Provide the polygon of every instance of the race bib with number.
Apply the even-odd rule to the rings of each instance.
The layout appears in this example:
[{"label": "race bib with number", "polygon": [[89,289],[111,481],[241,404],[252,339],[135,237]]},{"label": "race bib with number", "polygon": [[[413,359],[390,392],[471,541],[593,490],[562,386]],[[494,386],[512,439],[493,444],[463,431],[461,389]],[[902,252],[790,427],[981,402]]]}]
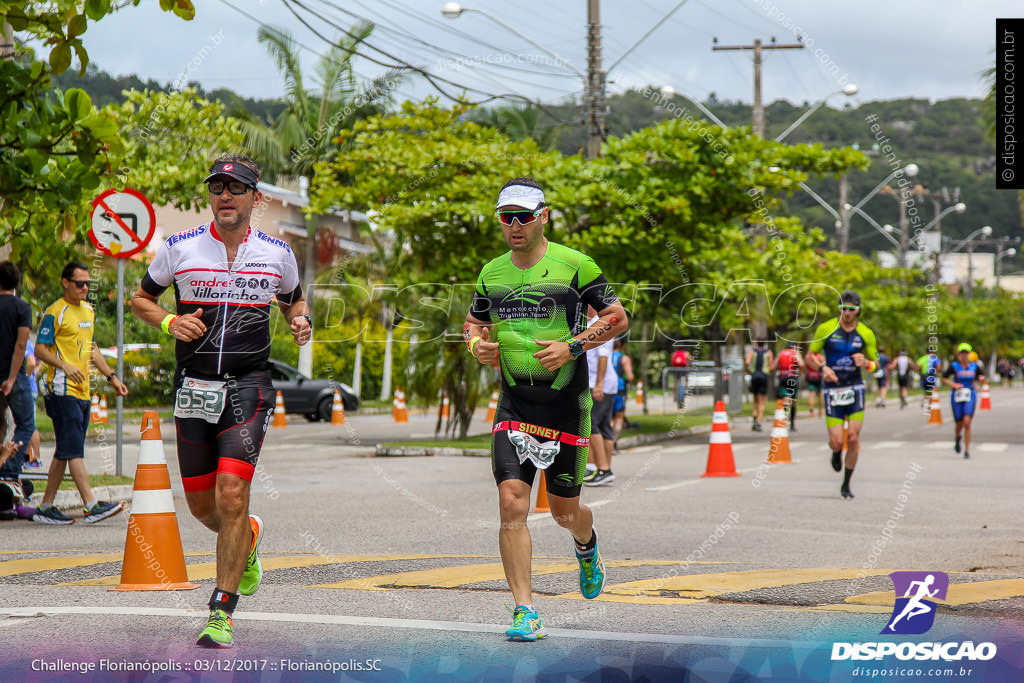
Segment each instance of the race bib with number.
[{"label": "race bib with number", "polygon": [[515,448],[521,465],[528,459],[539,469],[546,469],[553,463],[555,456],[560,452],[560,445],[558,441],[539,442],[534,436],[521,431],[507,430],[508,438]]},{"label": "race bib with number", "polygon": [[973,396],[973,392],[971,388],[963,387],[955,390],[953,398],[954,402],[969,402]]},{"label": "race bib with number", "polygon": [[829,392],[831,404],[835,406],[851,405],[855,400],[855,389],[851,387],[846,388],[832,389]]},{"label": "race bib with number", "polygon": [[182,418],[200,418],[214,425],[218,422],[225,406],[226,396],[225,382],[219,381],[200,380],[186,376],[176,394],[174,416]]}]

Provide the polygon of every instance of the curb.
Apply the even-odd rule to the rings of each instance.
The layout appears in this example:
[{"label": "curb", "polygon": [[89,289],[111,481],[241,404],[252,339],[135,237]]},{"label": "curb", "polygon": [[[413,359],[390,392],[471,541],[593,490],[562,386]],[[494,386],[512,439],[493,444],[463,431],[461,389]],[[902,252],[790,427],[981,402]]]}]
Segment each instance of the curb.
[{"label": "curb", "polygon": [[[490,457],[489,449],[434,447],[415,447],[411,446],[395,447],[388,447],[377,443],[375,450],[375,457],[416,457],[445,456]],[[707,434],[711,433],[711,425],[704,425],[677,430],[673,433],[662,433],[632,436],[620,439],[618,443],[621,449],[628,449],[650,444],[680,439],[686,437]]]},{"label": "curb", "polygon": [[[97,500],[114,501],[124,501],[131,503],[133,499],[134,485],[123,484],[92,488]],[[83,502],[77,490],[61,490],[56,493],[54,504],[59,510],[66,511],[83,508]],[[30,499],[30,504],[37,507],[41,504],[44,492],[34,492]]]}]

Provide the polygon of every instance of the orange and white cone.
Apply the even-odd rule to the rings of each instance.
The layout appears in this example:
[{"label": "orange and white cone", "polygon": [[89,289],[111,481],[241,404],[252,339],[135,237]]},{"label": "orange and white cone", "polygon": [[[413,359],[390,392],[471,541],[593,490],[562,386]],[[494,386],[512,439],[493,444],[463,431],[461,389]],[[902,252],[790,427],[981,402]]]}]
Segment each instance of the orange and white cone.
[{"label": "orange and white cone", "polygon": [[163,448],[157,411],[144,412],[133,498],[122,565],[120,584],[110,590],[120,591],[185,590],[200,588],[199,584],[189,582],[170,484],[169,474]]},{"label": "orange and white cone", "polygon": [[449,419],[450,415],[450,403],[447,395],[444,391],[442,394],[441,413],[441,419]]},{"label": "orange and white cone", "polygon": [[774,419],[774,425],[771,434],[770,448],[767,461],[774,464],[793,464],[790,451],[786,404],[783,399],[778,399]]},{"label": "orange and white cone", "polygon": [[939,425],[943,424],[941,413],[941,409],[939,395],[939,391],[936,385],[932,390],[931,394],[929,419],[927,425]]},{"label": "orange and white cone", "polygon": [[713,415],[712,430],[710,436],[709,450],[706,471],[701,477],[727,477],[740,476],[736,470],[732,447],[732,443],[724,401],[716,401]]},{"label": "orange and white cone", "polygon": [[644,405],[644,391],[643,380],[637,382],[636,401],[637,405]]},{"label": "orange and white cone", "polygon": [[345,425],[345,420],[344,407],[341,399],[340,390],[336,388],[334,392],[331,419],[331,425]]},{"label": "orange and white cone", "polygon": [[495,389],[492,394],[485,419],[489,424],[494,422],[499,397],[499,393],[497,389]]},{"label": "orange and white cone", "polygon": [[104,424],[109,424],[107,408],[107,404],[106,400],[105,395],[100,397],[99,410],[99,423]]},{"label": "orange and white cone", "polygon": [[396,423],[408,423],[408,416],[407,407],[404,398],[404,393],[400,387],[396,387],[393,408],[393,418]]},{"label": "orange and white cone", "polygon": [[285,409],[282,392],[277,390],[276,395],[276,400],[274,412],[274,417],[273,428],[282,428],[287,427],[287,423]]},{"label": "orange and white cone", "polygon": [[982,385],[981,399],[979,407],[980,410],[992,410],[989,388],[988,382],[986,380]]},{"label": "orange and white cone", "polygon": [[546,489],[546,476],[545,472],[539,472],[539,485],[537,494],[536,505],[530,512],[532,513],[541,512],[550,512],[549,504]]},{"label": "orange and white cone", "polygon": [[89,420],[90,424],[100,424],[99,399],[98,395],[92,394],[91,400]]}]

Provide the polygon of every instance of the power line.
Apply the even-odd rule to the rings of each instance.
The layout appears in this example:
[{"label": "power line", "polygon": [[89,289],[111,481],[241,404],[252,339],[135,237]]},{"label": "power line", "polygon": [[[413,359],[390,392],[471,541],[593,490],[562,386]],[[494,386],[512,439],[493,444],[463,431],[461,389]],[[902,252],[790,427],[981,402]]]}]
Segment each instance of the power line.
[{"label": "power line", "polygon": [[607,69],[609,73],[642,43],[656,30],[663,24],[679,9],[690,0],[682,0],[671,10],[649,30],[624,54]]}]

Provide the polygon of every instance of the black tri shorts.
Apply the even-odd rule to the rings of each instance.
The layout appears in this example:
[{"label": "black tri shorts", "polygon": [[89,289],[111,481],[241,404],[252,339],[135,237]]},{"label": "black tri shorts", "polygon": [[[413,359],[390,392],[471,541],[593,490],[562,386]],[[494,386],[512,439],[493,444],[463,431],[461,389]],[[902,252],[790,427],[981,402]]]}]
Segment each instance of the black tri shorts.
[{"label": "black tri shorts", "polygon": [[[217,474],[222,472],[234,475],[251,482],[275,405],[275,394],[269,370],[259,370],[238,376],[216,378],[194,375],[197,379],[217,379],[225,382],[226,393],[224,407],[216,424],[194,417],[175,417],[178,460],[184,491],[191,492],[208,490],[215,487]],[[180,377],[175,384],[176,398],[183,381]]]},{"label": "black tri shorts", "polygon": [[[529,387],[509,388],[503,381],[496,411],[491,446],[492,470],[496,483],[516,478],[532,486],[538,467],[525,454],[522,459],[519,453],[532,448],[544,451],[542,458],[546,462],[552,450],[558,449],[544,473],[547,494],[567,498],[579,497],[588,456],[592,401],[590,389],[585,385],[577,391],[536,391]],[[513,432],[527,433],[532,439],[525,439]]]}]

